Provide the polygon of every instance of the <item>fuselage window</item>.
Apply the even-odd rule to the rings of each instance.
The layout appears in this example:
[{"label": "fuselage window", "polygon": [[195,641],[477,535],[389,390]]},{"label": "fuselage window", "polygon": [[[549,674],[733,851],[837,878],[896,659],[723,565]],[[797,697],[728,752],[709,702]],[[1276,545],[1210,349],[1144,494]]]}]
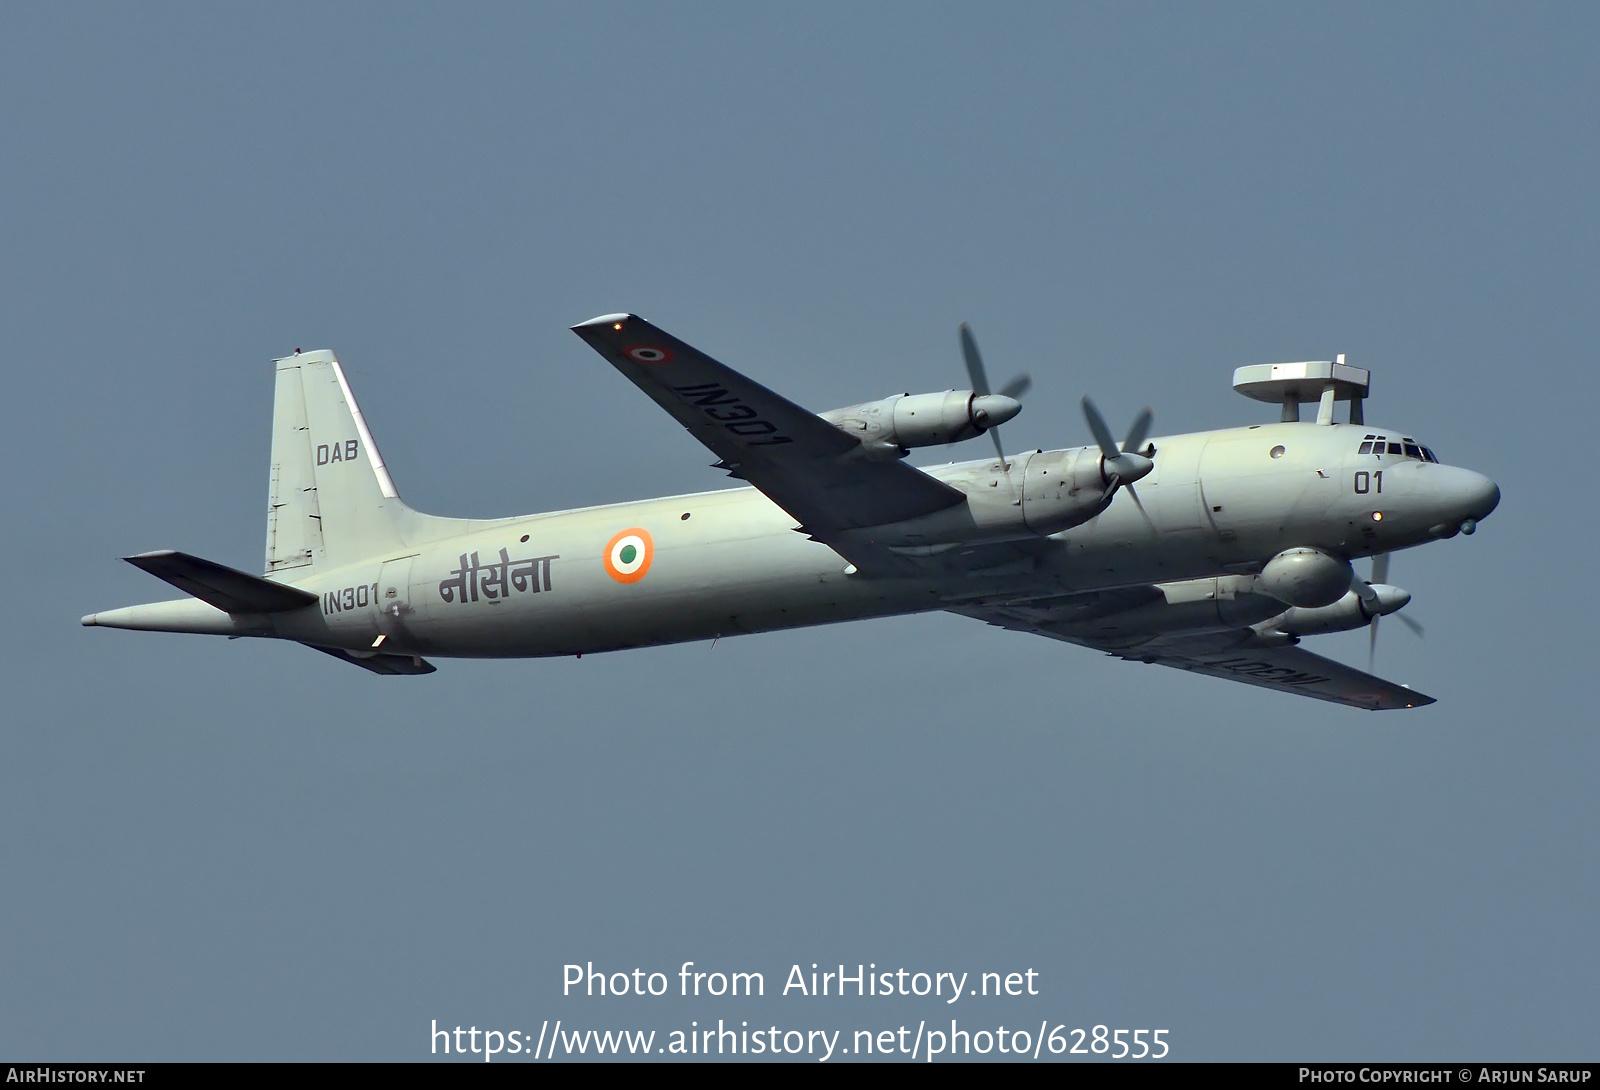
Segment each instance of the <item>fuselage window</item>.
[{"label": "fuselage window", "polygon": [[1403,453],[1403,449],[1401,443],[1391,442],[1387,443],[1387,453],[1398,455]]},{"label": "fuselage window", "polygon": [[1424,447],[1422,448],[1425,460],[1432,463],[1438,464],[1440,462],[1430,448]]},{"label": "fuselage window", "polygon": [[1369,441],[1370,442],[1363,442],[1359,449],[1359,454],[1368,454],[1372,452],[1373,443]]},{"label": "fuselage window", "polygon": [[1404,446],[1405,454],[1418,459],[1422,459],[1422,452],[1420,447],[1408,441]]}]

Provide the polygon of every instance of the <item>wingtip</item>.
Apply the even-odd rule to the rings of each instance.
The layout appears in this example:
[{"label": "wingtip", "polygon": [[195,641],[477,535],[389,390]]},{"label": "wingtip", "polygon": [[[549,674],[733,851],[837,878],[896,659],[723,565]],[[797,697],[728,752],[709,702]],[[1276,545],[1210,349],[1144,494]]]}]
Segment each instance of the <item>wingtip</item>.
[{"label": "wingtip", "polygon": [[139,566],[141,561],[165,559],[178,555],[177,551],[173,549],[157,549],[121,558],[126,562]]},{"label": "wingtip", "polygon": [[90,614],[82,616],[80,623],[84,626],[89,627],[94,626],[98,626],[97,614]]},{"label": "wingtip", "polygon": [[575,331],[583,329],[615,324],[625,322],[637,316],[627,313],[613,313],[598,316],[570,327]]}]

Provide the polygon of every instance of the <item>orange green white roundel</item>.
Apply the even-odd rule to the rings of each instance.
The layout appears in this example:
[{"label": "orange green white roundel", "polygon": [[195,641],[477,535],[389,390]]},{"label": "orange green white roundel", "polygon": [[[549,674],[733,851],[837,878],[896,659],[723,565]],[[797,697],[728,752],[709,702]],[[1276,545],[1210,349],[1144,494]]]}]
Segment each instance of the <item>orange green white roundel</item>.
[{"label": "orange green white roundel", "polygon": [[637,527],[624,530],[612,537],[606,546],[602,558],[606,572],[614,579],[623,583],[633,583],[642,579],[650,568],[654,553],[653,539],[647,530]]},{"label": "orange green white roundel", "polygon": [[672,357],[670,350],[656,345],[636,345],[625,350],[625,356],[637,362],[656,365],[668,363]]}]

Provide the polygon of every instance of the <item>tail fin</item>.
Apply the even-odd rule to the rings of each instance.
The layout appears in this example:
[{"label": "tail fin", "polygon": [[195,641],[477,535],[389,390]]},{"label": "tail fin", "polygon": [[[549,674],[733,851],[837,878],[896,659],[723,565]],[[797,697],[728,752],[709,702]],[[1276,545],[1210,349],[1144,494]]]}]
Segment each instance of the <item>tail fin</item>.
[{"label": "tail fin", "polygon": [[326,350],[300,353],[276,361],[276,388],[271,456],[271,478],[265,564],[267,574],[304,575],[317,568],[340,566],[402,545],[409,511],[402,503],[334,354]]}]

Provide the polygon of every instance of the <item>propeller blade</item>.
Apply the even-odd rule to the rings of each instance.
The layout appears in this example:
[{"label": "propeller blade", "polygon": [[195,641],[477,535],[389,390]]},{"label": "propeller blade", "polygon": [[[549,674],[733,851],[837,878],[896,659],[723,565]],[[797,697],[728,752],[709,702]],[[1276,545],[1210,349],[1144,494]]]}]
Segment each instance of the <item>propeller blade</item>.
[{"label": "propeller blade", "polygon": [[1029,373],[1022,373],[1012,379],[997,392],[1005,396],[1018,400],[1031,388],[1033,381]]},{"label": "propeller blade", "polygon": [[[986,370],[970,324],[962,321],[958,330],[962,352],[974,396],[973,405],[985,411],[974,418],[974,424],[981,430],[987,430],[991,436],[1003,471],[1009,472],[998,430],[998,423],[1015,415],[1019,407],[1016,402],[1032,385],[1032,378],[1025,373],[1010,380],[998,393],[1009,401],[1009,405],[1003,402],[1000,406],[978,404],[980,399],[999,400],[992,397]],[[997,418],[997,422],[986,425],[986,418]]]},{"label": "propeller blade", "polygon": [[[1376,554],[1372,558],[1370,584],[1387,584],[1390,554],[1385,552]],[[1369,624],[1369,673],[1374,671],[1375,663],[1375,654],[1380,615],[1374,615]],[[1375,593],[1372,598],[1367,601],[1375,600]]]},{"label": "propeller blade", "polygon": [[[1391,554],[1386,552],[1372,556],[1371,583],[1384,585],[1388,582]],[[1425,637],[1425,629],[1422,624],[1401,612],[1392,614],[1419,638]],[[1375,615],[1370,622],[1369,645],[1369,673],[1375,660],[1375,651],[1379,616]]]},{"label": "propeller blade", "polygon": [[1086,420],[1105,458],[1109,461],[1114,461],[1121,452],[1103,418],[1090,398],[1086,396],[1081,401]]},{"label": "propeller blade", "polygon": [[[1403,624],[1416,636],[1420,639],[1425,637],[1425,629],[1423,625],[1402,612],[1397,612],[1392,615]],[[1374,615],[1370,623],[1369,644],[1369,672],[1373,670],[1379,615]]]},{"label": "propeller blade", "polygon": [[1359,576],[1353,576],[1351,582],[1351,588],[1363,602],[1369,605],[1378,605],[1379,597],[1372,584],[1359,578]]},{"label": "propeller blade", "polygon": [[985,369],[970,325],[964,321],[959,328],[959,334],[962,351],[973,390],[979,397],[991,393]]},{"label": "propeller blade", "polygon": [[1124,486],[1129,495],[1131,496],[1142,517],[1153,534],[1159,533],[1153,521],[1147,512],[1133,484],[1130,482]]},{"label": "propeller blade", "polygon": [[[1131,450],[1119,448],[1103,418],[1091,399],[1086,396],[1081,401],[1086,420],[1102,452],[1102,474],[1110,491],[1129,485],[1147,475],[1155,468],[1152,460]],[[1142,443],[1154,415],[1146,408],[1128,433],[1128,441]]]},{"label": "propeller blade", "polygon": [[1138,453],[1143,446],[1153,421],[1153,412],[1149,407],[1145,407],[1132,425],[1121,449],[1129,453]]},{"label": "propeller blade", "polygon": [[[990,396],[991,391],[982,358],[969,323],[963,321],[959,327],[959,338],[964,359],[974,394],[974,400]],[[1012,379],[999,393],[1015,402],[1032,384],[1031,377],[1025,373]],[[985,429],[991,435],[1003,472],[1010,473],[999,434],[998,424],[992,424]],[[1016,406],[1012,405],[1010,412],[1000,418],[1006,419],[1015,414]]]}]

